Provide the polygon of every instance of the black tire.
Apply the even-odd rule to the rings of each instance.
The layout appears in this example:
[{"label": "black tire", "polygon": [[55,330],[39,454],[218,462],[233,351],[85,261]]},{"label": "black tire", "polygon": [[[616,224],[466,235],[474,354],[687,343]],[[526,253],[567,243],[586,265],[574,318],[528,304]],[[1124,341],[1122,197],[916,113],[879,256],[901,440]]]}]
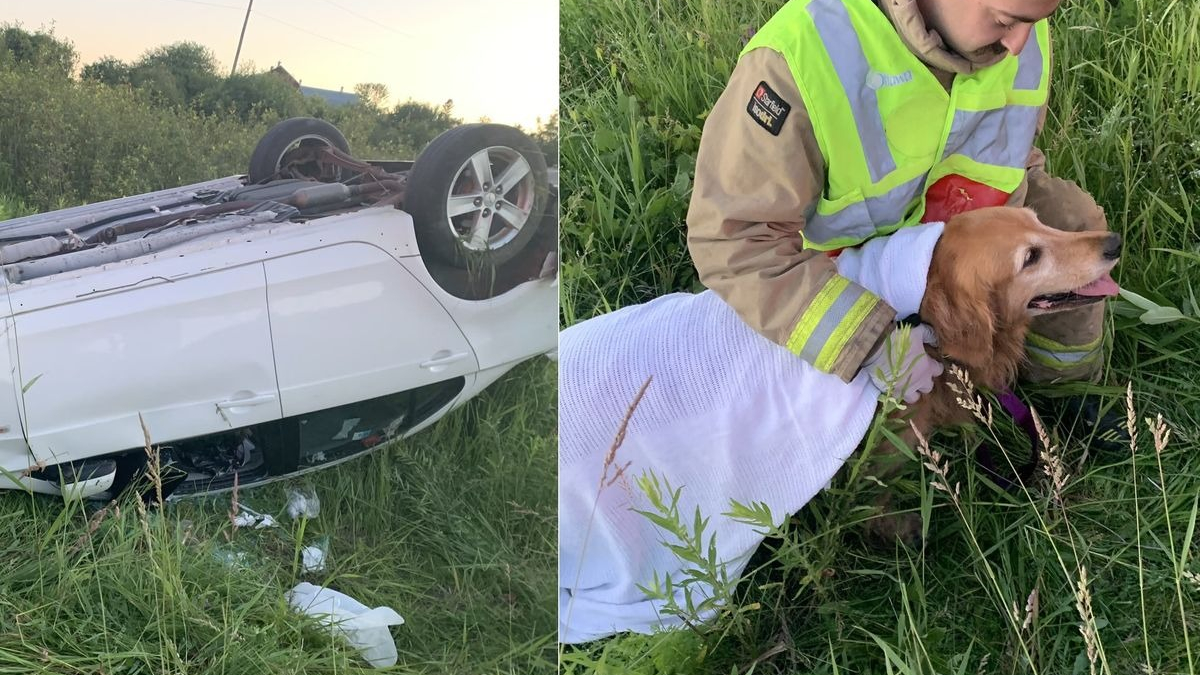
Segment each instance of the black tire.
[{"label": "black tire", "polygon": [[[423,255],[433,256],[438,262],[465,269],[501,266],[513,259],[534,237],[542,221],[548,195],[547,169],[544,157],[533,140],[516,128],[498,124],[466,124],[442,133],[421,152],[409,173],[403,209],[413,217],[417,240]],[[506,219],[496,214],[490,221],[487,244],[473,243],[463,230],[478,222],[476,212],[453,217],[449,215],[448,202],[452,195],[464,196],[481,185],[472,182],[474,171],[466,166],[472,157],[484,150],[488,151],[489,173],[497,169],[500,173],[495,178],[503,178],[505,169],[518,163],[517,154],[528,164],[529,172],[510,186],[501,185],[503,201],[496,205],[495,215],[503,205],[505,214],[519,218],[519,212],[511,209],[517,203],[507,201],[510,197],[528,206],[528,212],[522,225],[516,228]],[[499,199],[488,194],[489,190],[480,190],[480,194],[487,199]],[[488,210],[485,203],[477,213],[486,215]]]},{"label": "black tire", "polygon": [[[249,165],[249,183],[257,183],[278,177],[282,159],[291,147],[298,143],[318,143],[335,147],[349,155],[349,144],[341,132],[330,123],[320,119],[305,117],[296,117],[279,122],[266,132],[252,153]],[[309,177],[320,178],[314,168]],[[336,173],[340,176],[340,167]]]}]

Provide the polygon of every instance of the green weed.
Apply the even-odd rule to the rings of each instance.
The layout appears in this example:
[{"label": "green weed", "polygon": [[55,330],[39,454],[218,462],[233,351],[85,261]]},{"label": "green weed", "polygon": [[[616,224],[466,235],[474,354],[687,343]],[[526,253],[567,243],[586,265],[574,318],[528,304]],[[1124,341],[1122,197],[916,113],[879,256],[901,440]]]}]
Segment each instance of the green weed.
[{"label": "green weed", "polygon": [[[1105,208],[1111,228],[1126,240],[1123,260],[1114,274],[1126,294],[1110,305],[1107,385],[1091,388],[1113,405],[1126,405],[1141,438],[1129,452],[1086,456],[1082,437],[1049,437],[1048,472],[1015,494],[998,489],[974,465],[980,432],[944,434],[933,447],[911,448],[913,471],[887,486],[902,496],[901,509],[921,512],[927,529],[922,548],[881,551],[864,545],[858,533],[872,512],[862,494],[869,480],[848,480],[854,465],[765,543],[731,597],[747,621],[718,621],[702,632],[683,630],[652,636],[626,635],[562,652],[566,672],[677,673],[1195,673],[1199,580],[1194,532],[1200,482],[1200,384],[1197,285],[1200,280],[1200,207],[1200,11],[1195,4],[1164,0],[1089,0],[1065,3],[1053,20],[1054,60],[1050,114],[1040,140],[1051,174],[1076,181]],[[674,3],[565,0],[562,6],[562,322],[567,325],[672,291],[693,290],[696,277],[686,252],[684,223],[700,129],[731,70],[746,31],[763,23],[782,2],[684,0]],[[1018,435],[979,424],[993,442],[1019,454]],[[1075,392],[1079,385],[1060,385],[1053,393]]]},{"label": "green weed", "polygon": [[[140,509],[136,500],[103,505],[70,503],[14,491],[0,495],[0,673],[322,673],[372,671],[351,647],[287,607],[283,594],[299,581],[326,584],[372,606],[392,606],[406,621],[392,630],[400,655],[394,673],[515,673],[554,671],[554,532],[555,366],[542,360],[522,366],[433,427],[359,459],[300,478],[238,492],[238,502],[279,519],[278,529],[232,528],[230,495],[174,501],[162,509]],[[320,513],[301,529],[284,512],[288,488],[310,487],[321,500]],[[297,573],[292,564],[300,548],[327,538],[329,553],[324,572]]]}]

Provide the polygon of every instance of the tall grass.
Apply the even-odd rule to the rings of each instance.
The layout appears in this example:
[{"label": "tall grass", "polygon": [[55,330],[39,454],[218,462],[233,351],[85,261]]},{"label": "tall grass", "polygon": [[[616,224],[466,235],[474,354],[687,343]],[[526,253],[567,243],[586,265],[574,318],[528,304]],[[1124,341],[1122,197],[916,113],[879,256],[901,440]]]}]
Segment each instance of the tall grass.
[{"label": "tall grass", "polygon": [[[145,512],[132,500],[110,505],[68,505],[43,496],[0,492],[0,673],[334,673],[370,670],[353,649],[288,608],[283,594],[299,581],[326,584],[372,606],[392,606],[406,621],[392,630],[400,656],[393,673],[516,673],[554,671],[554,441],[556,367],[541,360],[522,366],[461,409],[421,433],[346,464],[291,481],[240,491],[238,502],[279,519],[279,529],[231,528],[229,496],[187,499]],[[301,529],[285,515],[286,491],[299,485],[313,489],[321,501],[319,514]],[[292,564],[297,548],[327,541],[329,555],[325,571],[296,574]]]},{"label": "tall grass", "polygon": [[[752,563],[735,596],[750,622],[718,622],[707,631],[623,636],[562,653],[568,672],[823,673],[1194,673],[1198,669],[1196,602],[1200,589],[1194,532],[1200,486],[1200,367],[1195,356],[1200,345],[1192,320],[1150,325],[1137,320],[1142,311],[1120,300],[1112,303],[1107,387],[1096,387],[1114,405],[1127,408],[1139,439],[1129,451],[1084,458],[1082,439],[1052,437],[1051,471],[1025,490],[1004,493],[983,478],[970,458],[981,437],[992,435],[1014,449],[1018,436],[1003,429],[947,436],[936,443],[907,476],[888,487],[905,496],[900,506],[922,512],[929,532],[921,549],[874,550],[859,539],[859,525],[872,515],[864,484],[841,478],[771,539]],[[724,86],[746,30],[760,25],[783,3],[740,1],[565,0],[562,6],[563,323],[568,324],[671,291],[692,289],[696,280],[684,243],[684,221],[702,120]],[[1122,287],[1197,318],[1200,207],[1200,7],[1167,0],[1068,1],[1054,19],[1054,62],[1050,115],[1040,140],[1051,174],[1075,180],[1096,197],[1127,244],[1115,275]]]}]

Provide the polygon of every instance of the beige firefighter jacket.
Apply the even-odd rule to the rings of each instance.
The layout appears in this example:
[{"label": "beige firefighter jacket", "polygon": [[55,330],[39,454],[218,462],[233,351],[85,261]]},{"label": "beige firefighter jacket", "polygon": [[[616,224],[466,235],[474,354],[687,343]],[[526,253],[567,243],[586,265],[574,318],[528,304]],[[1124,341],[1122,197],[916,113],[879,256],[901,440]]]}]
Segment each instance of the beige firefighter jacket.
[{"label": "beige firefighter jacket", "polygon": [[[804,214],[813,210],[826,182],[823,158],[795,81],[783,57],[769,48],[759,48],[746,53],[736,64],[728,84],[706,120],[702,134],[687,221],[688,247],[703,284],[721,296],[753,329],[778,344],[786,344],[802,313],[836,270],[833,260],[821,252],[803,249]],[[914,0],[877,0],[903,40],[948,90],[956,73],[967,73],[991,63],[973,63],[948,51],[938,34],[927,29]],[[894,326],[894,310],[882,303],[864,320],[830,371],[845,381],[851,380],[874,349]],[[765,82],[792,108],[776,137],[747,114],[747,103],[760,82]],[[1027,162],[1027,178],[1011,196],[1009,205],[1024,205],[1031,172],[1044,171],[1044,157],[1035,147]],[[1039,133],[1045,117],[1045,107],[1038,125]]]}]

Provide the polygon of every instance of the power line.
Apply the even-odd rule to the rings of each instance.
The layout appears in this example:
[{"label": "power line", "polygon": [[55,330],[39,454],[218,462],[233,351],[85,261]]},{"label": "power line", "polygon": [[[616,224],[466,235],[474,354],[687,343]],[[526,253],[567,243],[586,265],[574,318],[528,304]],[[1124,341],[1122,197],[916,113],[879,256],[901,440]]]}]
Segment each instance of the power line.
[{"label": "power line", "polygon": [[414,37],[412,34],[396,30],[372,18],[360,14],[348,8],[342,6],[330,0],[322,0],[334,7],[365,21],[384,29],[405,37]]},{"label": "power line", "polygon": [[341,42],[320,34],[303,28],[266,14],[260,11],[259,15],[283,25],[318,38],[359,52],[377,58],[383,58],[374,53],[346,43]]},{"label": "power line", "polygon": [[240,11],[240,7],[207,2],[203,2],[199,0],[172,0],[176,2],[184,2],[189,4],[193,4],[214,7],[238,11]]},{"label": "power line", "polygon": [[[285,26],[337,45],[351,49],[375,58],[383,58],[374,53],[320,34],[295,25],[260,11],[258,15],[269,20],[276,22]],[[232,10],[241,11],[241,7],[235,7],[221,4],[206,2],[199,0],[172,0],[170,1],[208,6]]]}]

